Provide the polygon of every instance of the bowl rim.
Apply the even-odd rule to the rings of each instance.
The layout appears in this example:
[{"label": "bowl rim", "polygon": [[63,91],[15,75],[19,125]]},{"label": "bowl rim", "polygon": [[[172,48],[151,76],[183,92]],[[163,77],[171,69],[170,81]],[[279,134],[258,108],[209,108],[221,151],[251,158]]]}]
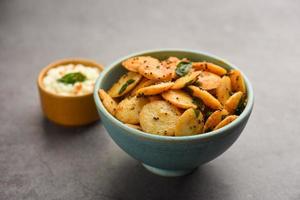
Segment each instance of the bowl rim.
[{"label": "bowl rim", "polygon": [[50,92],[44,88],[43,79],[48,71],[51,69],[56,67],[60,65],[73,64],[75,63],[76,64],[88,65],[92,67],[98,68],[100,70],[100,74],[103,72],[104,68],[102,64],[100,64],[96,61],[91,59],[75,57],[71,57],[69,58],[65,58],[57,60],[54,61],[44,67],[39,73],[37,80],[37,84],[39,89],[45,93],[46,93],[51,96],[58,98],[63,98],[72,99],[80,97],[83,97],[90,96],[94,93],[92,92],[86,94],[76,95],[65,96]]},{"label": "bowl rim", "polygon": [[[126,130],[126,133],[129,133],[141,138],[145,139],[149,139],[159,141],[190,141],[200,139],[204,139],[209,138],[215,136],[219,136],[224,135],[227,131],[236,127],[248,116],[250,115],[254,104],[254,97],[252,85],[246,75],[237,67],[224,59],[209,53],[203,51],[193,50],[191,49],[171,48],[169,49],[155,49],[136,52],[120,58],[105,67],[104,71],[100,74],[95,83],[94,92],[94,98],[96,106],[113,124],[121,128]],[[180,52],[201,54],[215,59],[225,63],[231,68],[239,70],[242,74],[244,79],[247,90],[247,94],[248,100],[247,104],[244,110],[238,117],[238,118],[229,124],[219,129],[203,134],[194,135],[188,136],[180,136],[176,137],[172,136],[162,136],[144,132],[130,127],[125,125],[125,124],[118,120],[107,111],[103,105],[98,95],[98,91],[101,87],[103,78],[113,69],[119,64],[123,61],[128,58],[145,54],[154,53],[159,53],[162,52]]]}]

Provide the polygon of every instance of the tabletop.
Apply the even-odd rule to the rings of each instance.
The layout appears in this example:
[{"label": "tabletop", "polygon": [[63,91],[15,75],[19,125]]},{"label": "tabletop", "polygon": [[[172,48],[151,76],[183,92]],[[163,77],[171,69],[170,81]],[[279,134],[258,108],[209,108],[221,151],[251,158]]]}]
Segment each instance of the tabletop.
[{"label": "tabletop", "polygon": [[[300,1],[292,0],[203,1],[155,1],[122,0],[100,1],[77,1],[0,0],[0,7],[0,189],[0,199],[50,200],[67,199],[73,200],[166,199],[220,199],[224,200],[247,199],[300,200],[300,95],[299,90],[300,60]],[[42,68],[52,61],[67,57],[80,57],[91,58],[106,65],[121,57],[137,51],[157,48],[185,48],[206,51],[227,59],[245,72],[253,84],[255,97],[254,109],[246,128],[235,144],[220,157],[200,167],[192,175],[176,178],[165,178],[154,175],[144,169],[142,165],[121,150],[110,138],[100,121],[84,127],[76,128],[65,128],[55,125],[44,118],[41,109],[36,84],[37,75]]]}]

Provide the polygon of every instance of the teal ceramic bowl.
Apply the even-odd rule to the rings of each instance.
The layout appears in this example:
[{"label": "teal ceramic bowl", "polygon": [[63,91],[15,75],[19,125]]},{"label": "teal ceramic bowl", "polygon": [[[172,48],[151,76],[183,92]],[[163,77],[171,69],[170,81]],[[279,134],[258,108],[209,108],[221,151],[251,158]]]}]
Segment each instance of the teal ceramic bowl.
[{"label": "teal ceramic bowl", "polygon": [[110,88],[114,82],[116,82],[121,75],[125,73],[125,69],[121,66],[121,62],[126,59],[135,56],[147,55],[160,59],[165,59],[170,56],[175,56],[181,58],[187,58],[193,61],[206,61],[214,63],[228,69],[238,69],[228,62],[215,56],[209,54],[196,51],[175,49],[167,50],[156,50],[141,52],[124,57],[106,67],[99,77],[95,84],[94,97],[97,109],[100,115],[103,124],[109,134],[116,144],[131,156],[142,163],[148,170],[156,174],[166,176],[179,176],[187,174],[197,168],[197,167],[214,159],[223,153],[237,140],[244,128],[248,120],[252,110],[254,101],[253,90],[247,77],[243,74],[247,88],[248,102],[246,108],[238,118],[230,124],[220,129],[204,134],[180,137],[164,136],[155,135],[143,132],[127,126],[112,116],[104,107],[98,96],[98,91],[101,87],[105,90]]}]

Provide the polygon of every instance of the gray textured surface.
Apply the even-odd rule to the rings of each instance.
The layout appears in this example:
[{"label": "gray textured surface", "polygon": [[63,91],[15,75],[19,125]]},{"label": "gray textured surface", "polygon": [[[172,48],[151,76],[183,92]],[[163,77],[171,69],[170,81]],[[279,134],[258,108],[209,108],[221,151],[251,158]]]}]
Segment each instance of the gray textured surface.
[{"label": "gray textured surface", "polygon": [[[177,3],[169,1],[80,1],[30,1],[0,0],[0,180],[0,199],[52,200],[57,199],[102,199],[106,200],[119,199],[247,199],[300,200],[300,109],[299,80],[300,34],[300,2],[295,0],[253,1],[214,1],[182,1]],[[190,176],[173,179],[162,178],[149,173],[138,163],[127,155],[113,143],[100,122],[84,128],[67,129],[56,126],[44,119],[41,112],[35,83],[39,70],[49,62],[63,57],[78,56],[92,58],[107,64],[122,56],[142,49],[177,47],[205,50],[225,58],[236,64],[248,75],[254,86],[256,101],[252,116],[240,139],[222,156],[200,168]]]}]

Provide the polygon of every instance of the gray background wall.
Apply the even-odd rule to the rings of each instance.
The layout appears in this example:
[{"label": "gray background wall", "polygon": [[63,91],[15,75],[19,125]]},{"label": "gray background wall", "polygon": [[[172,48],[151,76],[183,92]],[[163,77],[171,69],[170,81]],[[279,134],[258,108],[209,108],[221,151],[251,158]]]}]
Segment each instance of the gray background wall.
[{"label": "gray background wall", "polygon": [[[285,199],[296,200],[300,199],[300,135],[299,126],[300,118],[299,69],[300,43],[300,1],[292,0],[276,0],[262,1],[258,0],[240,1],[236,0],[222,1],[211,0],[207,1],[89,1],[68,1],[0,0],[0,188],[0,199],[42,199],[46,200],[63,199],[186,199]],[[103,64],[107,64],[122,56],[141,50],[168,47],[188,48],[207,51],[225,58],[240,67],[248,76],[253,84],[256,98],[254,110],[247,126],[239,140],[222,156],[198,169],[195,173],[189,176],[175,179],[167,179],[150,174],[141,165],[126,154],[113,143],[100,123],[82,128],[67,129],[54,125],[42,117],[36,86],[36,79],[39,71],[50,62],[59,58],[79,56],[95,59]]]}]

